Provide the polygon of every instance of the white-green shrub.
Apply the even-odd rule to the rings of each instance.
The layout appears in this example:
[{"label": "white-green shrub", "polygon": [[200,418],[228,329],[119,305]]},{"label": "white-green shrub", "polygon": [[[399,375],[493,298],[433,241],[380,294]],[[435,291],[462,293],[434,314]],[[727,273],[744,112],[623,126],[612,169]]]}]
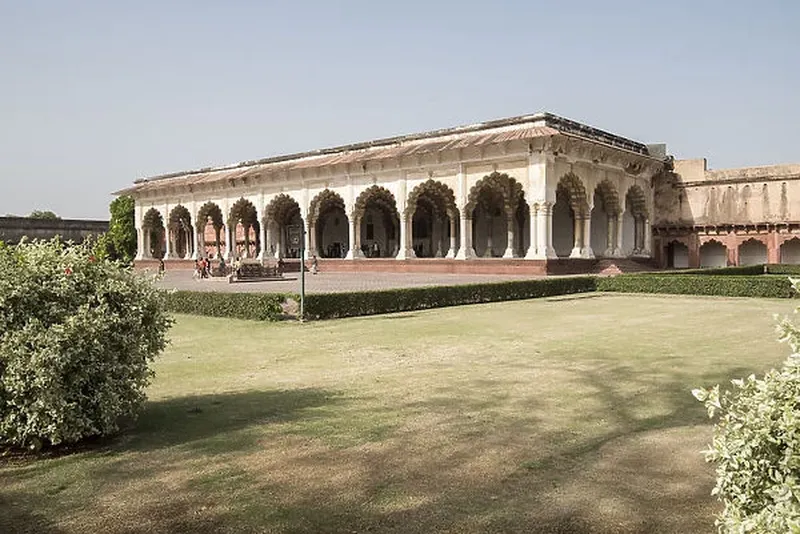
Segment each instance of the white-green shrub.
[{"label": "white-green shrub", "polygon": [[144,390],[152,375],[149,364],[164,348],[171,320],[164,310],[163,294],[149,280],[120,265],[94,255],[91,245],[68,246],[54,240],[0,248],[0,445],[36,448],[46,445],[75,442],[86,437],[108,435],[117,431],[120,418],[136,416],[144,401]]},{"label": "white-green shrub", "polygon": [[743,379],[732,380],[733,388],[721,393],[719,387],[694,390],[694,395],[706,405],[710,418],[718,416],[712,445],[706,453],[707,460],[716,464],[716,485],[713,491],[725,506],[717,522],[720,533],[773,533],[777,534],[800,533],[800,330],[785,318],[778,326],[781,339],[790,345],[793,352],[780,369],[768,371],[761,379],[753,375]]}]

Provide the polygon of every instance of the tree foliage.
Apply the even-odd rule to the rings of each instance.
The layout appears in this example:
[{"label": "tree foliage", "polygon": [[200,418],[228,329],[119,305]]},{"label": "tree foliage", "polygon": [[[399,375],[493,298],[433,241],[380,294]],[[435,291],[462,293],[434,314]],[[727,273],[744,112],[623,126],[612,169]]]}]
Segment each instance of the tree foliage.
[{"label": "tree foliage", "polygon": [[[724,509],[717,521],[719,531],[726,534],[741,533],[800,533],[800,329],[785,318],[778,326],[781,340],[789,343],[792,353],[780,369],[769,370],[761,379],[754,375],[732,381],[733,388],[722,393],[718,385],[710,389],[697,389],[692,393],[707,406],[709,417],[718,416],[713,442],[706,454],[707,460],[716,463],[717,482],[713,492],[724,503]],[[798,290],[798,280],[792,280],[793,287]]]},{"label": "tree foliage", "polygon": [[135,227],[134,200],[131,196],[121,196],[110,202],[110,222],[106,240],[109,256],[113,259],[128,263],[132,263],[137,251],[137,235]]},{"label": "tree foliage", "polygon": [[47,210],[33,210],[28,216],[28,218],[48,220],[57,220],[62,219],[58,215],[51,211]]},{"label": "tree foliage", "polygon": [[148,365],[164,349],[171,318],[165,313],[164,294],[153,286],[152,280],[94,254],[92,243],[68,246],[56,239],[46,242],[23,242],[16,246],[0,247],[0,445],[36,448],[46,445],[75,442],[88,437],[108,435],[117,431],[120,417],[136,417],[144,400],[144,390],[153,375]]}]

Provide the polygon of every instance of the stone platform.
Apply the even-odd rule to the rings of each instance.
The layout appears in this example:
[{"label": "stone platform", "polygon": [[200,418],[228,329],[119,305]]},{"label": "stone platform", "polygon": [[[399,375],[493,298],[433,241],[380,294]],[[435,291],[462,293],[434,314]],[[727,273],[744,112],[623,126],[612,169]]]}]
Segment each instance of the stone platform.
[{"label": "stone platform", "polygon": [[[577,259],[534,260],[491,258],[478,258],[471,260],[461,260],[436,258],[401,260],[390,258],[359,259],[355,260],[320,258],[318,262],[320,272],[341,273],[420,273],[466,275],[511,275],[534,276],[577,274],[585,274],[597,272],[599,260]],[[166,271],[179,270],[194,270],[194,260],[165,260]],[[296,259],[284,259],[284,273],[299,272],[300,261]],[[136,262],[136,268],[148,268],[154,270],[158,268],[158,260],[141,260]],[[306,269],[310,268],[311,261],[306,261]],[[630,260],[617,260],[621,262],[630,262]]]}]

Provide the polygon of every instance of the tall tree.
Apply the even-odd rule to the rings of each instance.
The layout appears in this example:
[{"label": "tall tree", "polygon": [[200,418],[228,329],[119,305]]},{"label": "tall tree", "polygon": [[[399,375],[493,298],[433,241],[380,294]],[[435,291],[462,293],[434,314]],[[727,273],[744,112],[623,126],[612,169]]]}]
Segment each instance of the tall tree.
[{"label": "tall tree", "polygon": [[109,247],[109,252],[112,258],[128,263],[132,262],[136,254],[137,248],[137,236],[135,226],[134,203],[134,198],[124,195],[117,198],[110,203],[110,219],[108,235]]},{"label": "tall tree", "polygon": [[55,220],[62,219],[58,215],[51,211],[47,210],[41,211],[43,210],[33,210],[28,216],[29,218],[38,219]]}]

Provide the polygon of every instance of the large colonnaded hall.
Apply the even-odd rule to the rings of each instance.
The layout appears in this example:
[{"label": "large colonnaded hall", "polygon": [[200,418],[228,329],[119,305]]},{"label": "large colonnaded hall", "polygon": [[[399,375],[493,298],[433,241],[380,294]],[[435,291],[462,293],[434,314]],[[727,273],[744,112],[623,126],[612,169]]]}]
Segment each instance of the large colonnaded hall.
[{"label": "large colonnaded hall", "polygon": [[591,272],[615,266],[622,270],[642,264],[663,267],[704,267],[760,263],[800,263],[800,208],[797,204],[800,164],[709,171],[704,160],[674,160],[663,145],[648,145],[548,113],[541,113],[295,154],[140,179],[119,193],[134,196],[139,265],[163,258],[172,267],[192,267],[195,258],[242,258],[248,261],[298,263],[303,243],[307,259],[317,256],[321,269],[333,271],[417,271],[468,273],[548,273]]}]

